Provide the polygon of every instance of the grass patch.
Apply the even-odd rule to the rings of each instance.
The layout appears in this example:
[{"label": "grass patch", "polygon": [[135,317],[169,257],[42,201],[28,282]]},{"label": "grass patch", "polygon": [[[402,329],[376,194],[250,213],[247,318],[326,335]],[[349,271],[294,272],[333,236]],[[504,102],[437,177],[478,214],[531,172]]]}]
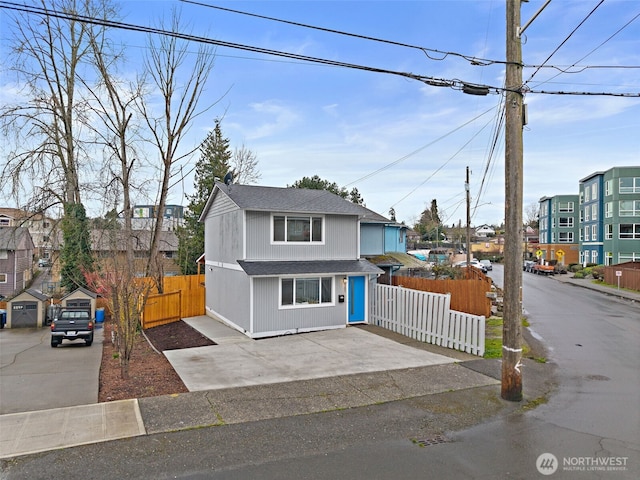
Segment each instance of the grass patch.
[{"label": "grass patch", "polygon": [[[490,317],[485,324],[485,351],[483,358],[489,359],[498,358],[502,358],[502,337],[503,321],[502,317]],[[525,342],[522,346],[523,350],[522,355],[524,356],[531,350]],[[523,317],[522,322],[522,327],[529,327],[529,322]],[[545,360],[540,363],[546,363],[546,358]]]}]

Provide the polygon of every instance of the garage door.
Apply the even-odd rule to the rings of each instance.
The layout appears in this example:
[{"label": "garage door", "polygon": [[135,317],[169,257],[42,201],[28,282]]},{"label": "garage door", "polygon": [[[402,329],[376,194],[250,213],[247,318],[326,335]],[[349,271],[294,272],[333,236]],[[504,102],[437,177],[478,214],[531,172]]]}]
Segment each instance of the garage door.
[{"label": "garage door", "polygon": [[12,303],[11,314],[11,328],[33,328],[37,327],[38,313],[38,302],[25,301],[23,302],[18,302]]}]

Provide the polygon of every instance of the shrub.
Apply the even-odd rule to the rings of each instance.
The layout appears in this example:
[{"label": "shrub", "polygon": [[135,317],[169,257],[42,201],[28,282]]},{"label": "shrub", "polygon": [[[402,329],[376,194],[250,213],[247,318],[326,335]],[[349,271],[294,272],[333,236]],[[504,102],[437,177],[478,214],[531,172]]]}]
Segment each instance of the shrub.
[{"label": "shrub", "polygon": [[584,270],[583,272],[582,270],[580,271],[575,272],[573,278],[577,279],[581,279],[585,278]]},{"label": "shrub", "polygon": [[574,263],[569,265],[569,271],[572,272],[576,272],[582,269],[582,266],[579,264]]},{"label": "shrub", "polygon": [[591,274],[595,280],[603,280],[604,278],[605,269],[603,265],[599,265],[591,268]]}]

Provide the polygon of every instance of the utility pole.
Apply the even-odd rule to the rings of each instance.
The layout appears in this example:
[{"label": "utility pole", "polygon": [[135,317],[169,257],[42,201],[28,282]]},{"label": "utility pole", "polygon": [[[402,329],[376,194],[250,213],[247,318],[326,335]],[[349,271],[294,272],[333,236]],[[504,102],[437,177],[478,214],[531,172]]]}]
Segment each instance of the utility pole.
[{"label": "utility pole", "polygon": [[522,310],[521,298],[522,294],[523,228],[523,129],[522,54],[520,34],[520,15],[521,0],[506,0],[506,60],[505,145],[505,238],[504,261],[504,297],[501,397],[506,400],[515,401],[522,401],[522,374],[521,370],[522,344],[521,322]]},{"label": "utility pole", "polygon": [[467,246],[466,250],[467,272],[469,271],[471,258],[471,239],[470,234],[471,228],[470,223],[471,219],[470,210],[470,170],[468,166],[466,168],[466,180],[465,184],[466,196],[466,228]]}]

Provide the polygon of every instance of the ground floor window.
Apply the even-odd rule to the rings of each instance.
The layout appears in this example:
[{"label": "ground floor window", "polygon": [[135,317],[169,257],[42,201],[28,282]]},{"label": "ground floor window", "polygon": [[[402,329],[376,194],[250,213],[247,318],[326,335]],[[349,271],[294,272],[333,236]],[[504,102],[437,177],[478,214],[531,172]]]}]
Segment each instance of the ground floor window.
[{"label": "ground floor window", "polygon": [[333,277],[301,277],[297,278],[281,278],[281,306],[303,306],[327,304],[333,303]]}]

